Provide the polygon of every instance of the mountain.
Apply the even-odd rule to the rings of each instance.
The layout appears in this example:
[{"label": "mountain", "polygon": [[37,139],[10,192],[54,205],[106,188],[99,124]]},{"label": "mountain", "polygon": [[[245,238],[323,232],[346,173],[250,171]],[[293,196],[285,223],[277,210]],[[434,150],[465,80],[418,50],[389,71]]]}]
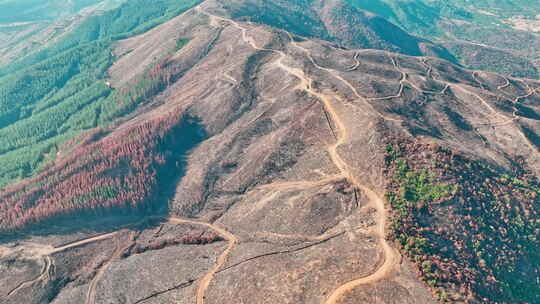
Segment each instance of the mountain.
[{"label": "mountain", "polygon": [[82,0],[68,1],[42,0],[2,0],[0,4],[0,66],[8,64],[21,56],[26,56],[52,44],[60,39],[63,35],[77,27],[89,17],[105,10],[118,6],[124,0]]},{"label": "mountain", "polygon": [[346,1],[356,8],[376,14],[397,25],[407,32],[436,42],[443,46],[464,65],[476,69],[486,70],[512,76],[535,78],[539,77],[538,54],[537,50],[540,46],[540,25],[538,15],[540,3],[522,0],[515,0],[495,1],[491,0],[473,1],[462,0],[444,1],[418,0],[376,0],[372,1],[354,0]]},{"label": "mountain", "polygon": [[0,69],[0,274],[0,303],[425,303],[448,302],[483,303],[539,303],[540,262],[538,237],[540,230],[540,81],[469,69],[453,61],[450,51],[429,40],[409,34],[386,20],[344,1],[173,0],[134,0],[90,16],[55,42]]},{"label": "mountain", "polygon": [[300,0],[296,1],[275,1],[271,3],[260,0],[239,0],[229,2],[221,13],[237,19],[255,22],[286,30],[297,35],[331,41],[343,47],[350,48],[370,48],[388,50],[414,56],[427,55],[439,57],[449,60],[456,60],[444,48],[429,41],[409,34],[385,19],[373,14],[357,8],[341,0],[321,1]]}]

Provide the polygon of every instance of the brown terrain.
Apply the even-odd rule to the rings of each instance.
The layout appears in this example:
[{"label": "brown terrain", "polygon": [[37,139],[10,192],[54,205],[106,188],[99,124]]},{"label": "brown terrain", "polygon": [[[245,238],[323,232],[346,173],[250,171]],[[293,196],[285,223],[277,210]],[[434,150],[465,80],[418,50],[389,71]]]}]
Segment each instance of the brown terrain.
[{"label": "brown terrain", "polygon": [[[208,303],[319,303],[330,304],[375,303],[436,303],[436,288],[423,282],[415,257],[403,253],[390,228],[393,212],[386,195],[389,188],[387,149],[389,138],[403,138],[420,144],[443,146],[473,162],[487,163],[501,172],[512,171],[516,155],[531,176],[540,176],[540,81],[512,78],[486,72],[467,70],[436,57],[414,57],[373,49],[343,49],[334,43],[302,37],[280,30],[236,18],[225,1],[211,0],[142,35],[119,42],[114,53],[119,58],[109,72],[111,86],[121,90],[173,49],[178,38],[190,38],[189,43],[167,59],[168,68],[178,72],[164,91],[131,116],[113,126],[111,133],[96,141],[107,140],[127,129],[176,112],[199,120],[208,137],[188,153],[185,172],[169,202],[170,215],[128,225],[100,234],[90,232],[26,237],[0,245],[0,303]],[[474,304],[483,300],[473,297],[466,300]]]}]

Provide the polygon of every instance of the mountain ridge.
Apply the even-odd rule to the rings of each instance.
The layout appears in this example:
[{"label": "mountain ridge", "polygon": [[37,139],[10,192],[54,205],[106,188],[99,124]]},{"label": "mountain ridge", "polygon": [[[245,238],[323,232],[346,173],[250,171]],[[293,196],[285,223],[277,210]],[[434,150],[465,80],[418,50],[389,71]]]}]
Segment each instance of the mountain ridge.
[{"label": "mountain ridge", "polygon": [[[536,261],[523,257],[537,247],[519,238],[506,240],[504,230],[534,232],[539,214],[535,208],[539,190],[534,180],[540,172],[537,142],[540,82],[467,69],[437,58],[411,56],[379,50],[339,48],[335,43],[303,37],[260,24],[231,19],[226,14],[216,15],[224,3],[210,0],[141,35],[118,42],[112,52],[118,56],[109,71],[108,85],[125,95],[133,108],[110,125],[88,131],[85,137],[59,146],[57,159],[34,178],[9,187],[2,194],[5,227],[14,218],[22,228],[43,214],[47,217],[83,212],[114,216],[124,212],[151,218],[138,228],[123,228],[94,242],[93,233],[67,232],[68,240],[83,234],[84,246],[50,256],[33,253],[33,243],[62,241],[57,234],[39,237],[29,232],[26,242],[0,247],[0,260],[18,255],[25,265],[58,265],[65,260],[83,264],[93,275],[86,276],[70,266],[22,282],[24,288],[8,290],[6,299],[36,303],[49,299],[54,303],[116,301],[138,302],[148,300],[175,303],[220,303],[224,300],[295,303],[345,303],[389,301],[408,303],[434,303],[436,298],[445,301],[534,301],[536,286],[521,294],[510,294],[503,284],[524,284],[509,281],[505,273],[487,263],[496,249],[509,253],[496,264],[520,268],[515,259],[524,259],[534,269]],[[478,209],[465,201],[480,202],[494,182],[482,189],[483,175],[471,182],[460,175],[478,171],[493,180],[522,186],[515,192],[520,201],[504,198],[504,186],[493,192],[503,216],[518,205],[520,211],[497,229],[489,229],[488,206]],[[456,225],[437,226],[431,222],[463,214],[465,220],[459,223],[475,232],[464,237]],[[142,268],[148,276],[132,281],[125,274]],[[152,266],[144,260],[168,260],[178,255],[175,267],[158,262]],[[204,227],[215,231],[227,244],[203,233],[196,230]],[[500,239],[510,246],[532,246],[526,251],[506,250]],[[150,221],[164,212],[172,214],[170,220]],[[524,271],[519,273],[533,281],[537,273]],[[487,249],[475,258],[477,242]],[[447,256],[447,246],[460,257]],[[146,267],[159,267],[160,275]],[[494,248],[486,244],[496,238]],[[37,282],[47,286],[38,291]],[[149,81],[150,89],[140,84]]]}]

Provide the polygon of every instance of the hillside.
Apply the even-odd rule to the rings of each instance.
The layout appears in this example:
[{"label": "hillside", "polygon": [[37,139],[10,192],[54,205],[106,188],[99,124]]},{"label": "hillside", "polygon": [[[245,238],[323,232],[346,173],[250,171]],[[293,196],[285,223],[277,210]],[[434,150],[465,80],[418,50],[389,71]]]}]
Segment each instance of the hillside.
[{"label": "hillside", "polygon": [[439,57],[449,60],[455,60],[446,49],[427,40],[411,35],[383,18],[356,8],[345,1],[339,0],[322,1],[318,0],[314,1],[303,0],[297,1],[273,1],[270,5],[267,1],[257,0],[236,0],[227,2],[225,10],[219,10],[221,14],[241,20],[247,20],[286,30],[297,35],[331,41],[342,47],[351,48],[368,48],[386,50],[414,56],[424,55]]},{"label": "hillside", "polygon": [[83,0],[69,1],[67,3],[55,0],[21,0],[17,1],[9,0],[2,0],[0,3],[1,12],[0,17],[0,23],[4,24],[11,23],[19,23],[41,21],[49,21],[61,18],[80,11],[83,9],[101,2],[100,0]]},{"label": "hillside", "polygon": [[442,1],[416,0],[375,0],[371,1],[353,0],[346,1],[356,8],[376,14],[397,25],[407,32],[433,41],[443,46],[464,65],[473,68],[519,77],[538,78],[540,67],[537,63],[539,55],[537,51],[540,46],[540,30],[537,19],[540,6],[538,2],[522,0],[513,0],[497,1],[493,0],[471,1],[464,0]]},{"label": "hillside", "polygon": [[426,56],[446,53],[431,42],[406,34],[395,40],[386,33],[398,30],[378,17],[363,13],[339,1],[278,1],[270,3],[256,0],[159,1],[135,0],[87,20],[52,46],[1,68],[0,113],[0,186],[0,303],[411,303],[463,302],[472,303],[538,303],[540,291],[540,264],[538,236],[540,231],[540,81],[468,69],[441,58]]},{"label": "hillside", "polygon": [[106,72],[114,60],[112,50],[115,40],[125,38],[145,31],[173,17],[197,3],[195,0],[177,1],[164,1],[144,11],[138,9],[148,1],[139,0],[130,2],[118,9],[90,18],[53,45],[0,69],[1,88],[0,93],[0,168],[0,187],[16,180],[29,177],[41,170],[44,164],[56,158],[60,146],[70,140],[77,138],[83,131],[109,124],[116,118],[126,114],[133,110],[133,100],[138,102],[154,91],[159,90],[159,82],[143,75],[138,88],[134,88],[128,92],[114,90],[107,85]]},{"label": "hillside", "polygon": [[19,1],[5,0],[0,2],[0,67],[22,57],[30,55],[56,42],[83,23],[89,17],[117,6],[124,0],[83,0],[71,1],[39,0],[25,0]]}]

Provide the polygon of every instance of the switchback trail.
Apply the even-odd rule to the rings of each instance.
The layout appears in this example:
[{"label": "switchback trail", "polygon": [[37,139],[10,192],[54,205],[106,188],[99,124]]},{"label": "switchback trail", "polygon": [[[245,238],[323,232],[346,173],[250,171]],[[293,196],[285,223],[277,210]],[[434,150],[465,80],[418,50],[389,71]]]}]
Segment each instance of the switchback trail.
[{"label": "switchback trail", "polygon": [[[347,80],[336,72],[336,70],[328,68],[323,67],[318,64],[310,54],[310,51],[297,43],[293,38],[292,33],[286,32],[290,39],[292,45],[306,53],[308,58],[313,65],[318,69],[330,73],[333,77],[337,79],[350,89],[356,97],[360,100],[372,110],[377,115],[384,120],[389,121],[397,122],[401,122],[404,120],[388,117],[378,111],[369,101],[384,100],[393,98],[400,97],[403,91],[401,87],[397,95],[388,96],[380,97],[367,97],[362,95],[355,86],[352,85],[350,81]],[[299,79],[305,79],[303,70],[301,73],[302,76],[294,75],[301,78]],[[270,50],[271,51],[277,52],[285,56],[282,51]],[[339,99],[339,97],[334,94],[335,98]]]},{"label": "switchback trail", "polygon": [[[421,88],[409,79],[409,76],[407,72],[403,71],[399,65],[397,56],[395,59],[392,55],[388,55],[391,59],[393,65],[396,71],[400,72],[402,75],[402,79],[399,81],[403,84],[407,83],[408,84],[413,88],[419,92],[426,94],[444,95],[449,88],[450,88],[450,84],[446,84],[444,88],[440,91],[426,90]],[[428,78],[431,73],[431,69],[427,69],[429,70],[427,72]],[[421,62],[425,65],[424,61]]]},{"label": "switchback trail", "polygon": [[[336,304],[345,294],[362,285],[376,282],[389,276],[395,271],[401,259],[399,254],[396,249],[392,248],[386,240],[386,222],[388,216],[384,201],[375,192],[359,182],[350,170],[348,165],[341,157],[338,152],[338,148],[342,145],[346,143],[349,137],[348,130],[332,103],[332,96],[325,95],[314,91],[309,86],[305,90],[322,100],[326,108],[338,130],[338,140],[333,144],[327,148],[333,162],[336,166],[354,187],[363,191],[371,204],[377,211],[377,224],[375,233],[379,240],[379,243],[383,251],[384,260],[382,264],[373,274],[348,282],[334,290],[324,303],[329,304]],[[291,43],[295,46],[305,51],[312,63],[319,68],[327,71],[330,69],[322,68],[317,65],[307,49],[301,47],[291,38]],[[352,87],[351,84],[339,77],[343,81]],[[333,96],[337,99],[340,100],[338,96]],[[355,88],[352,90],[357,93]],[[361,95],[356,94],[359,98]],[[308,82],[312,81],[310,78]],[[307,76],[303,76],[307,79]]]},{"label": "switchback trail", "polygon": [[[530,88],[526,83],[523,84],[527,87],[528,91],[525,95],[517,96],[513,99],[508,99],[513,105],[514,109],[510,118],[502,114],[491,106],[487,101],[478,94],[468,89],[463,84],[451,83],[447,82],[441,79],[433,78],[436,81],[449,85],[450,87],[471,95],[481,101],[488,110],[493,113],[486,118],[487,122],[476,123],[472,126],[481,127],[479,126],[495,127],[499,127],[507,125],[512,125],[525,143],[533,153],[537,153],[539,150],[535,144],[528,138],[523,129],[516,121],[523,117],[519,115],[518,105],[521,103],[521,100],[529,97],[537,93],[538,88],[534,89]],[[498,86],[497,89],[504,93],[502,90],[511,84],[507,77],[501,76],[505,79],[505,84]],[[478,128],[474,128],[474,131],[485,144],[487,144],[486,139],[479,133]],[[473,76],[476,82],[483,88],[484,86],[480,81],[476,75],[478,71],[474,71]],[[428,70],[433,71],[432,67],[427,60],[421,61],[430,68]],[[497,116],[500,120],[496,121],[490,121],[493,116]]]},{"label": "switchback trail", "polygon": [[[447,82],[447,81],[437,78],[432,77],[432,79],[436,81],[444,84],[449,87],[460,91],[466,94],[468,94],[474,97],[480,101],[488,111],[492,113],[488,118],[487,116],[488,124],[492,125],[497,123],[491,122],[491,118],[495,116],[499,117],[502,121],[506,122],[509,118],[498,111],[493,107],[482,97],[477,93],[470,90],[463,84]],[[423,64],[429,66],[430,76],[433,70],[433,69],[430,63],[426,59],[422,60]],[[476,76],[476,72],[473,72],[473,77],[477,83],[479,82]],[[481,87],[484,86],[480,83]],[[482,125],[481,123],[476,125]]]},{"label": "switchback trail", "polygon": [[[298,78],[300,83],[294,88],[305,91],[320,100],[334,125],[337,129],[337,139],[335,143],[327,147],[327,150],[333,163],[352,186],[363,191],[369,200],[371,205],[377,210],[377,224],[375,233],[378,239],[383,252],[383,261],[380,267],[371,274],[367,276],[348,282],[340,286],[334,291],[329,296],[324,303],[329,304],[335,304],[348,292],[360,286],[378,281],[387,277],[395,271],[400,261],[400,254],[386,241],[386,228],[387,212],[384,201],[372,190],[360,183],[349,168],[348,164],[342,159],[338,151],[339,147],[347,142],[349,138],[349,130],[341,118],[333,104],[333,100],[342,100],[334,94],[330,95],[315,91],[312,86],[313,80],[301,69],[284,65],[283,60],[288,56],[281,50],[268,49],[257,46],[253,39],[247,35],[247,29],[243,27],[235,21],[225,18],[212,15],[199,8],[199,11],[208,16],[212,19],[216,18],[230,23],[241,30],[243,41],[252,46],[255,50],[273,52],[279,54],[280,58],[275,63],[279,67]],[[305,51],[308,57],[317,68],[327,71],[342,81],[360,98],[367,102],[352,85],[340,76],[335,74],[332,70],[321,67],[315,63],[308,50],[298,45],[289,33],[292,45]],[[234,240],[230,242],[234,246]],[[222,266],[218,263],[217,268]],[[200,286],[200,290],[205,288]],[[210,276],[214,276],[212,272]]]}]

